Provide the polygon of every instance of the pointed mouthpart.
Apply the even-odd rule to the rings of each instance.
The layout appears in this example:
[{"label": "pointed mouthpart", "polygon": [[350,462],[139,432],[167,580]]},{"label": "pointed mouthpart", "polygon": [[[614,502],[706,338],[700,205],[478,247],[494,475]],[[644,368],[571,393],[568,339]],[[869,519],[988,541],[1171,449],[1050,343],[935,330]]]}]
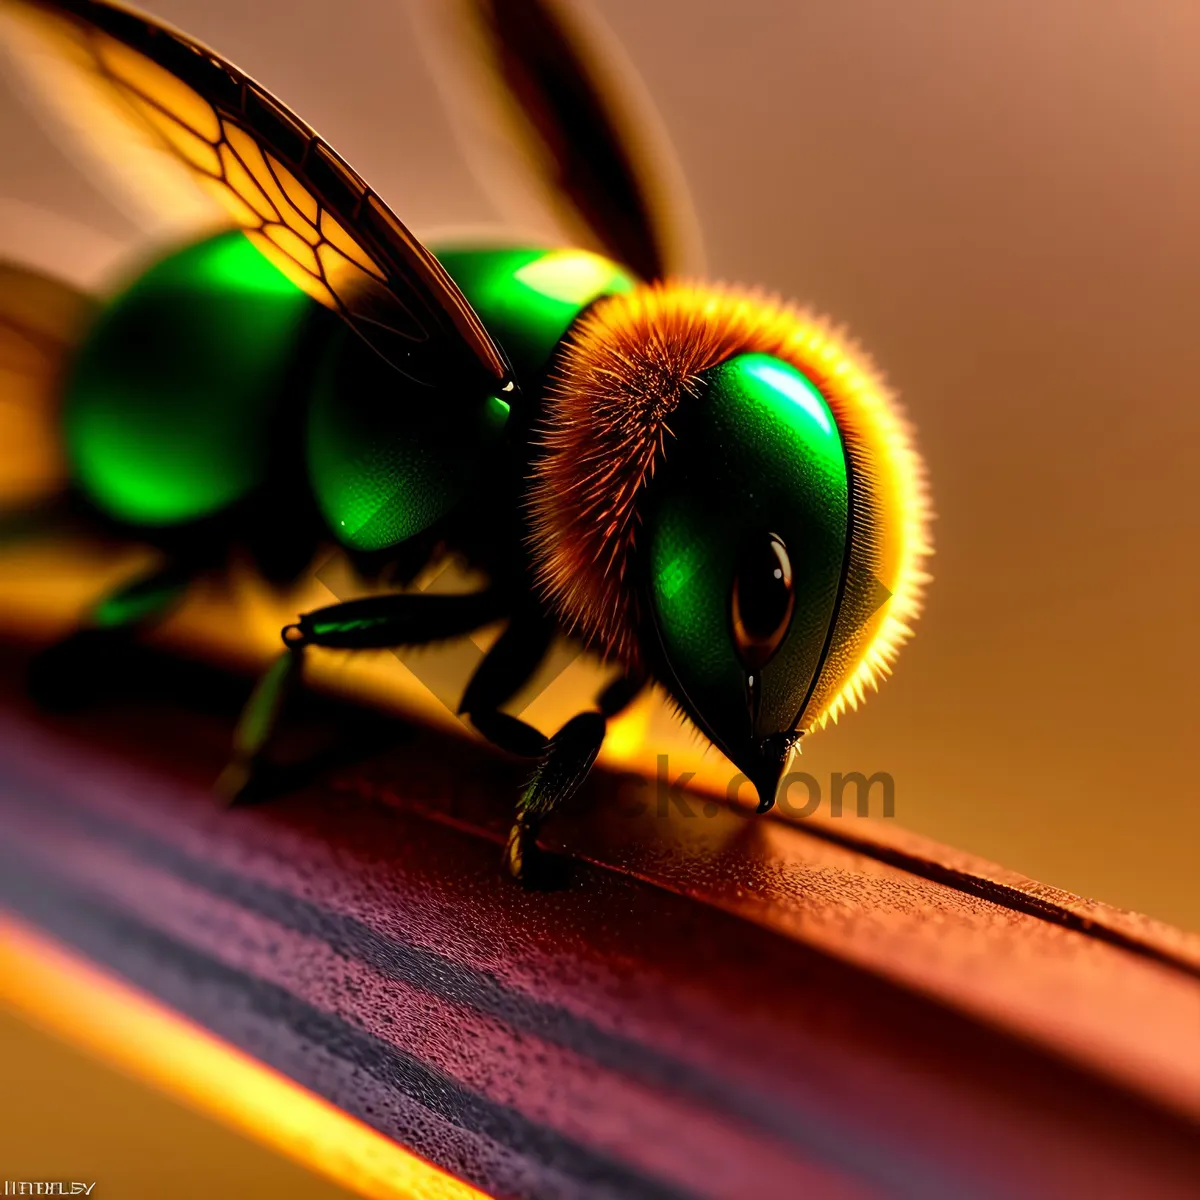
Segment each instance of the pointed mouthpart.
[{"label": "pointed mouthpart", "polygon": [[746,768],[746,773],[757,792],[759,800],[756,812],[760,814],[768,812],[774,805],[779,784],[787,769],[792,750],[802,734],[798,731],[770,735],[759,742],[755,761]]}]

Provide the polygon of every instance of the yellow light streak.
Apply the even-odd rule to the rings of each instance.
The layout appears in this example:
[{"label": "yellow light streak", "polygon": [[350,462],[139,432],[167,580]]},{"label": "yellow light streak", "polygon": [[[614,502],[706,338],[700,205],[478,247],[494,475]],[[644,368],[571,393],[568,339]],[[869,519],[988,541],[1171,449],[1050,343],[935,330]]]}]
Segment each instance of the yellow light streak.
[{"label": "yellow light streak", "polygon": [[18,921],[0,915],[0,1002],[42,1029],[279,1152],[352,1191],[375,1200],[478,1200],[485,1195],[469,1186],[133,988],[80,959]]}]

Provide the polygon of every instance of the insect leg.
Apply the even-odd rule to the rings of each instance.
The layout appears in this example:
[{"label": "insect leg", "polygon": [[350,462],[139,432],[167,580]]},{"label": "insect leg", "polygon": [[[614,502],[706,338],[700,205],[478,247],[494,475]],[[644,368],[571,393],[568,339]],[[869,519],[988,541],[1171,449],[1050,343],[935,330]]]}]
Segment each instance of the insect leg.
[{"label": "insect leg", "polygon": [[79,629],[40,653],[30,666],[29,687],[34,701],[48,708],[73,707],[86,702],[100,687],[108,671],[116,665],[120,650],[142,631],[162,620],[183,596],[197,569],[193,564],[174,560],[153,567],[123,584],[96,603]]},{"label": "insect leg", "polygon": [[254,797],[266,768],[264,754],[288,698],[301,682],[305,649],[310,646],[355,649],[389,649],[435,642],[463,635],[503,615],[507,597],[496,588],[465,594],[394,594],[369,597],[337,604],[303,615],[298,623],[283,630],[284,652],[261,678],[241,714],[234,736],[231,760],[216,783],[218,793],[229,803]]},{"label": "insect leg", "polygon": [[231,757],[215,784],[215,792],[228,804],[253,799],[265,773],[265,763],[262,756],[277,725],[288,698],[300,685],[302,680],[304,644],[290,646],[285,629],[284,640],[288,647],[259,679],[241,713],[234,733]]},{"label": "insect leg", "polygon": [[647,677],[643,672],[637,671],[621,675],[603,690],[597,700],[597,706],[607,718],[612,718],[624,710],[638,695],[646,685]]},{"label": "insect leg", "polygon": [[608,718],[616,715],[632,701],[645,683],[644,676],[629,673],[603,689],[597,700],[597,710],[578,714],[559,729],[549,741],[543,756],[517,804],[514,822],[506,844],[505,865],[515,880],[526,880],[536,856],[536,839],[543,822],[572,797],[588,776],[604,740]]},{"label": "insect leg", "polygon": [[542,733],[529,724],[500,710],[531,678],[546,655],[554,632],[554,624],[544,613],[532,606],[528,606],[516,613],[506,629],[491,648],[468,683],[459,706],[459,713],[468,716],[477,730],[499,748],[522,757],[539,758],[546,752],[548,741]]}]

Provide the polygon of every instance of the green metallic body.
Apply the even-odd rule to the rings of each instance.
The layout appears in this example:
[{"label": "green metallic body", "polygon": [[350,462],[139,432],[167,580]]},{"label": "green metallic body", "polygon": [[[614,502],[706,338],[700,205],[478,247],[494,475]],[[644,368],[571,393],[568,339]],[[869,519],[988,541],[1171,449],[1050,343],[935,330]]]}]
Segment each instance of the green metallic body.
[{"label": "green metallic body", "polygon": [[[153,204],[174,192],[158,183],[165,158],[196,179],[239,226],[165,255],[105,306],[66,367],[61,434],[73,485],[33,519],[86,512],[95,524],[158,551],[147,566],[98,601],[73,632],[34,660],[29,690],[44,705],[77,704],[118,671],[130,642],[159,623],[201,574],[248,558],[268,583],[295,583],[323,546],[336,541],[371,594],[303,614],[281,631],[285,648],[247,701],[218,790],[231,802],[272,793],[278,781],[269,741],[312,648],[397,649],[456,639],[504,621],[453,707],[492,743],[536,765],[518,803],[504,858],[513,877],[524,878],[542,823],[574,795],[600,752],[608,723],[654,680],[755,785],[762,810],[770,806],[823,671],[871,619],[859,595],[876,545],[855,535],[871,528],[873,458],[843,436],[819,388],[786,360],[741,349],[765,345],[807,366],[783,318],[745,296],[668,280],[687,259],[687,196],[674,195],[665,142],[648,155],[638,107],[608,92],[628,74],[606,72],[549,0],[492,0],[464,5],[454,31],[506,112],[505,127],[545,198],[614,260],[580,250],[488,246],[427,251],[346,162],[271,94],[204,45],[110,0],[18,0],[5,4],[0,40],[77,132]],[[621,674],[550,736],[506,708],[535,677],[558,635],[587,629],[621,659]],[[450,595],[408,586],[445,549],[475,567],[481,587]],[[593,301],[637,289],[591,323],[579,319]]]},{"label": "green metallic body", "polygon": [[[107,305],[77,353],[65,392],[65,436],[75,484],[89,503],[112,521],[153,534],[242,513],[287,474],[280,456],[302,454],[306,484],[329,532],[352,551],[385,551],[428,529],[466,502],[509,442],[510,404],[499,396],[476,401],[420,387],[392,369],[343,324],[319,307],[261,256],[240,232],[226,232],[184,248],[157,262]],[[606,259],[586,252],[480,248],[448,250],[438,256],[513,362],[518,378],[535,401],[544,370],[566,330],[584,307],[603,294],[633,286],[631,278]]]},{"label": "green metallic body", "polygon": [[66,387],[64,419],[68,453],[77,485],[99,510],[117,522],[154,528],[175,526],[211,517],[248,498],[266,480],[275,422],[285,397],[281,396],[311,302],[237,232],[186,247],[152,266],[103,309],[75,357]]},{"label": "green metallic body", "polygon": [[[150,268],[104,310],[76,355],[65,396],[66,439],[77,488],[104,517],[163,545],[197,527],[216,531],[216,549],[246,544],[264,568],[273,543],[290,534],[297,549],[271,577],[288,579],[330,535],[357,556],[361,566],[408,543],[420,560],[429,530],[440,536],[458,514],[455,545],[492,575],[528,584],[520,500],[547,369],[570,325],[596,298],[635,287],[634,280],[609,260],[585,251],[514,248],[445,249],[438,256],[509,358],[521,388],[515,411],[503,396],[466,397],[417,384],[388,364],[335,315],[320,307],[267,262],[239,231],[185,247]],[[829,405],[808,379],[777,357],[743,353],[705,372],[705,386],[672,421],[672,448],[645,497],[637,583],[659,636],[650,663],[705,731],[735,762],[754,762],[764,740],[794,729],[823,662],[843,583],[852,504],[845,448]],[[770,537],[787,548],[793,597],[779,640],[760,663],[746,656],[731,625],[731,591],[746,550]],[[135,623],[175,595],[181,579],[152,577],[100,605],[92,620],[98,625]]]}]

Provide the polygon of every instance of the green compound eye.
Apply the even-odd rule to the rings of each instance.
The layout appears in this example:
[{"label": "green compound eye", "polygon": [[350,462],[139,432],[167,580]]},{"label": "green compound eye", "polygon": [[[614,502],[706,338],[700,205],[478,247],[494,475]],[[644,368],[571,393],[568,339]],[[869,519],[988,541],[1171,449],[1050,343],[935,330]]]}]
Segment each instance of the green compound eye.
[{"label": "green compound eye", "polygon": [[652,486],[642,547],[644,577],[663,660],[661,665],[675,695],[704,732],[763,790],[774,794],[767,759],[775,770],[817,677],[829,639],[846,560],[849,525],[849,481],[842,439],[828,404],[810,380],[789,364],[766,354],[742,354],[704,373],[705,388],[672,423],[677,436],[666,448],[664,468]]}]

